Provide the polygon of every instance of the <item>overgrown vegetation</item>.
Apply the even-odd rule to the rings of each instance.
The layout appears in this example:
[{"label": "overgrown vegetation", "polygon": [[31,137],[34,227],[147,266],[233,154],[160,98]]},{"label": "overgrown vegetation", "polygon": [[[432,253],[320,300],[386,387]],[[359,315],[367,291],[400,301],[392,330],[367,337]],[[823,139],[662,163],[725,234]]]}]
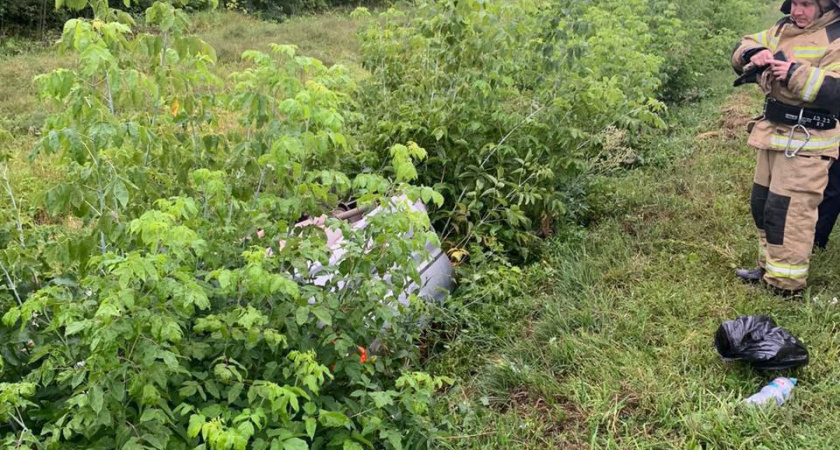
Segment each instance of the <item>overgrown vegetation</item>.
[{"label": "overgrown vegetation", "polygon": [[385,160],[390,143],[413,140],[431,153],[420,173],[421,181],[446,194],[445,206],[433,215],[434,224],[443,229],[449,245],[459,248],[473,242],[494,250],[504,249],[527,258],[539,231],[544,235],[582,221],[590,210],[585,195],[596,176],[639,163],[636,137],[662,125],[663,99],[697,96],[699,75],[720,64],[748,15],[751,3],[743,0],[678,2],[653,0],[543,1],[448,0],[420,3],[409,19],[401,10],[391,10],[362,34],[364,64],[372,76],[364,85],[361,100],[367,119],[361,127],[367,150]]},{"label": "overgrown vegetation", "polygon": [[[36,217],[16,205],[4,209],[1,263],[4,278],[3,375],[0,391],[3,441],[5,447],[81,449],[200,448],[213,449],[337,447],[356,450],[375,441],[388,448],[417,447],[435,436],[433,393],[448,381],[417,371],[416,321],[424,306],[412,295],[408,306],[387,298],[417,280],[415,256],[423,256],[428,240],[435,241],[425,214],[409,210],[408,203],[441,201],[432,189],[409,184],[416,178],[413,162],[426,156],[415,143],[391,146],[395,177],[388,179],[375,174],[348,175],[341,171],[355,155],[350,137],[344,134],[353,83],[345,69],[297,55],[293,46],[276,45],[271,53],[245,52],[251,68],[231,74],[233,89],[226,93],[212,69],[216,53],[204,42],[188,34],[188,16],[166,3],[157,3],[147,10],[145,25],[155,32],[132,33],[131,19],[97,1],[95,18],[68,20],[59,46],[76,58],[76,70],[59,69],[36,79],[42,98],[56,103],[59,113],[50,116],[33,156],[52,154],[66,176],[49,184]],[[331,219],[323,225],[345,237],[341,254],[330,255],[320,226],[294,227],[299,218],[330,212],[350,195],[363,207],[383,207],[362,229]],[[16,198],[3,165],[5,194]],[[379,353],[367,355],[375,340]]]},{"label": "overgrown vegetation", "polygon": [[[165,3],[131,5],[142,17],[119,14],[97,0],[96,17],[69,21],[61,40],[62,59],[45,61],[23,54],[14,64],[41,65],[37,86],[45,103],[39,110],[24,95],[27,76],[15,75],[7,105],[0,183],[7,202],[1,210],[0,335],[0,435],[10,448],[232,449],[247,448],[708,448],[712,447],[827,448],[840,440],[824,420],[833,400],[832,323],[833,250],[817,256],[814,301],[802,308],[730,282],[729,269],[754,257],[746,199],[751,159],[731,129],[694,136],[716,126],[717,112],[730,77],[719,70],[734,38],[757,18],[756,6],[743,0],[538,1],[443,0],[367,18],[365,11],[278,26],[231,13],[186,13]],[[765,414],[741,410],[731,401],[768,381],[749,372],[719,364],[710,346],[712,330],[720,321],[751,312],[771,312],[811,347],[816,362],[801,376],[805,387],[787,409]],[[432,308],[414,297],[407,307],[386,300],[417,278],[415,260],[436,237],[428,227],[433,223],[457,258],[471,257],[459,270],[461,288],[444,308]],[[344,236],[348,252],[333,262],[321,227],[293,227],[303,217],[317,217],[351,198],[367,206],[390,205],[362,230],[328,219],[323,226]],[[408,210],[399,195],[435,206],[430,217]],[[349,70],[303,56],[304,52],[332,62],[349,59],[363,63]],[[415,324],[420,315],[435,320],[432,330],[421,336]],[[37,139],[36,158],[28,165],[19,150]],[[347,33],[362,23],[360,57]],[[300,50],[273,40],[305,39]],[[517,268],[511,255],[538,262]],[[664,102],[691,102],[669,112]],[[548,245],[539,237],[560,236]]]}]

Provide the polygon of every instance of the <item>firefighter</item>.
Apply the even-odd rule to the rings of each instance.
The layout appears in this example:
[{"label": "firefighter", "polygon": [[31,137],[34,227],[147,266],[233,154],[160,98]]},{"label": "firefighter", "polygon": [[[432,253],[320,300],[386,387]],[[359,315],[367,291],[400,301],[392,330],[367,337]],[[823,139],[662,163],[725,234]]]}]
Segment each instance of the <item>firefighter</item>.
[{"label": "firefighter", "polygon": [[814,244],[816,248],[826,249],[830,235],[840,213],[840,163],[834,162],[829,171],[829,179],[828,184],[823,196],[823,200],[819,207],[819,211]]},{"label": "firefighter", "polygon": [[755,73],[755,79],[766,96],[763,116],[750,124],[748,144],[756,148],[757,161],[751,195],[750,204],[759,239],[758,269],[737,269],[736,275],[744,281],[765,283],[781,295],[794,295],[806,286],[811,252],[813,247],[818,210],[828,179],[829,168],[838,155],[840,129],[837,118],[840,109],[840,0],[786,0],[780,9],[787,15],[768,30],[744,37],[732,56],[732,65],[738,73]]}]

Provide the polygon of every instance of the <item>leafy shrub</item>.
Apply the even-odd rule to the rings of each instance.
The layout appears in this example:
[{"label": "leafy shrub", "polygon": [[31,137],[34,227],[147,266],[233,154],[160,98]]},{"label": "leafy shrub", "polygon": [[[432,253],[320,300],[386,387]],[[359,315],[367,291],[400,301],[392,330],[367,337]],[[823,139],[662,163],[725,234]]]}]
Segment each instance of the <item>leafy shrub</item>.
[{"label": "leafy shrub", "polygon": [[698,89],[703,87],[702,79],[711,69],[726,66],[733,42],[759,19],[755,2],[740,0],[715,1],[707,0],[679,0],[675,1],[649,0],[646,7],[637,11],[639,18],[648,24],[653,40],[650,51],[664,58],[662,77],[664,83],[660,97],[669,101],[679,101],[689,99],[695,96]]},{"label": "leafy shrub", "polygon": [[[132,33],[127,17],[99,3],[96,19],[73,19],[66,23],[60,47],[78,58],[78,71],[60,69],[36,79],[43,97],[58,104],[62,113],[50,117],[34,154],[54,154],[67,176],[42,195],[47,217],[36,221],[16,208],[4,208],[0,265],[3,271],[0,394],[0,438],[4,447],[48,449],[205,449],[401,448],[421,446],[435,434],[434,395],[448,381],[416,371],[416,321],[425,303],[412,296],[405,307],[391,296],[418,279],[415,259],[434,238],[427,215],[407,209],[407,202],[441,200],[432,189],[410,184],[417,177],[413,163],[426,155],[415,143],[391,145],[392,179],[373,174],[351,176],[340,170],[357,153],[352,140],[344,134],[353,83],[345,71],[296,54],[293,46],[273,46],[273,53],[245,52],[253,67],[232,76],[234,87],[227,93],[213,72],[214,51],[185,32],[189,24],[182,10],[157,2],[145,14],[153,33]],[[321,226],[295,227],[300,217],[329,213],[350,195],[363,207],[384,206],[361,230],[335,219],[325,219],[324,228],[343,233],[342,255],[329,253]],[[375,356],[367,350],[376,339],[381,349]]]},{"label": "leafy shrub", "polygon": [[[444,0],[420,2],[410,18],[398,10],[390,10],[361,33],[365,65],[372,75],[361,87],[362,110],[368,114],[361,129],[371,166],[379,165],[389,143],[412,140],[428,150],[430,156],[420,169],[420,181],[445,193],[446,205],[433,214],[434,223],[443,228],[450,246],[463,247],[472,240],[490,248],[502,247],[525,256],[537,230],[577,221],[587,208],[583,200],[589,183],[604,159],[616,160],[603,145],[615,129],[635,136],[663,124],[659,116],[665,107],[656,97],[687,88],[720,52],[720,41],[707,36],[730,36],[738,18],[745,13],[745,0],[704,1],[697,12],[694,3],[647,0],[548,1]],[[716,13],[702,21],[693,20],[711,9]],[[704,24],[718,26],[716,31],[701,31]],[[703,33],[703,39],[693,39],[697,33]]]},{"label": "leafy shrub", "polygon": [[370,114],[361,131],[374,160],[387,155],[376,150],[392,141],[413,140],[431,153],[420,172],[422,183],[433,185],[446,194],[446,204],[432,217],[450,236],[452,245],[460,247],[474,239],[491,248],[500,244],[523,251],[534,236],[529,232],[545,221],[573,218],[580,210],[574,194],[586,188],[587,163],[594,155],[603,130],[611,125],[636,130],[659,124],[660,103],[653,99],[661,83],[659,77],[661,58],[645,52],[651,41],[644,23],[637,21],[630,6],[620,6],[611,11],[581,2],[566,2],[559,6],[551,2],[534,1],[516,2],[470,0],[423,2],[411,20],[395,9],[362,33],[365,64],[373,75],[362,88],[362,109]]}]

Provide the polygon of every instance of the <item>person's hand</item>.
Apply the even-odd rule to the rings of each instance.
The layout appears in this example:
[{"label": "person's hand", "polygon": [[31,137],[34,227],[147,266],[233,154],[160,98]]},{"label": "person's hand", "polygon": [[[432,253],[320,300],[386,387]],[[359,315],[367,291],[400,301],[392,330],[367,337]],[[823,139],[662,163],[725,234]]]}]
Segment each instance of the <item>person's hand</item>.
[{"label": "person's hand", "polygon": [[774,59],[770,61],[770,69],[775,79],[782,82],[787,81],[788,73],[790,68],[793,63],[789,61],[780,61]]},{"label": "person's hand", "polygon": [[774,55],[770,50],[764,49],[752,56],[750,60],[755,66],[760,67],[767,66],[770,62],[774,60]]}]

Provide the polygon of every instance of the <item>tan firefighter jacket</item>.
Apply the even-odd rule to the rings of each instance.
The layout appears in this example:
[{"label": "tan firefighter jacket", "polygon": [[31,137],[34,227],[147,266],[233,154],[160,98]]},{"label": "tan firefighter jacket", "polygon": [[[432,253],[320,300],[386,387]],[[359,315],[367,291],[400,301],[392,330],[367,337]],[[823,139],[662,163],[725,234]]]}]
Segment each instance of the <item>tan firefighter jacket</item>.
[{"label": "tan firefighter jacket", "polygon": [[[840,112],[840,12],[833,7],[806,28],[800,29],[787,16],[768,30],[744,37],[732,56],[732,66],[741,73],[750,62],[744,60],[745,52],[763,47],[775,54],[781,50],[789,60],[796,64],[786,85],[774,79],[769,68],[759,76],[758,82],[764,92],[770,97],[789,105],[826,110],[836,115]],[[800,130],[796,131],[790,141],[791,124],[776,123],[762,118],[754,124],[747,143],[756,148],[781,151],[802,147],[801,155],[824,155],[837,157],[840,144],[840,124],[833,129],[825,130],[808,129],[812,137],[806,141],[806,135]]]}]

